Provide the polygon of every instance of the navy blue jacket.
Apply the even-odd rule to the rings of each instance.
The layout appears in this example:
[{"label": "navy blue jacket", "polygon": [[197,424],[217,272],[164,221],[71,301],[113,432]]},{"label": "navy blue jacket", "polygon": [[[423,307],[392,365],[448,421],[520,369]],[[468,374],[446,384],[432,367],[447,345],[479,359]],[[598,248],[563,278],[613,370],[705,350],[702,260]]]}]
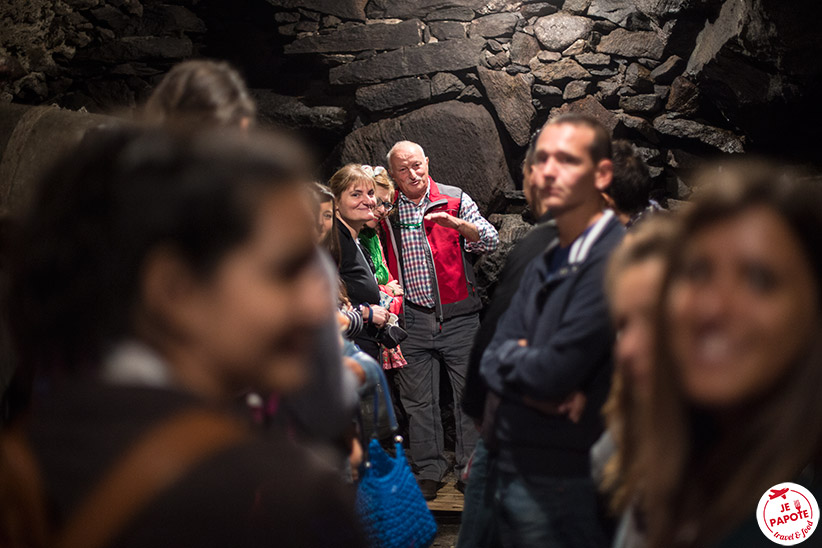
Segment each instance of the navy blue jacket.
[{"label": "navy blue jacket", "polygon": [[[489,388],[497,395],[498,406],[491,414],[493,436],[501,454],[519,462],[518,468],[534,468],[558,475],[584,475],[588,473],[588,450],[603,429],[600,411],[610,387],[614,337],[603,289],[604,270],[610,253],[620,242],[626,231],[609,210],[601,220],[572,244],[568,263],[556,272],[550,272],[551,255],[559,245],[557,240],[529,264],[509,308],[500,320],[494,337],[483,355],[480,370]],[[559,403],[575,391],[583,391],[588,399],[581,421],[575,424],[564,415],[548,415],[525,405],[523,397]],[[528,341],[527,348],[517,345],[520,338]]]}]

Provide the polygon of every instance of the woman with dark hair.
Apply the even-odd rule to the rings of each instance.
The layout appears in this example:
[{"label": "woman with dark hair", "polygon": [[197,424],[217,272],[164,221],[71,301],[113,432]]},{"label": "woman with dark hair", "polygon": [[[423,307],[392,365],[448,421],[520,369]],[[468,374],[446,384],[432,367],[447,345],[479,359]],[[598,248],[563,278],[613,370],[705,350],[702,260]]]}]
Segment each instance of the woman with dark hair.
[{"label": "woman with dark hair", "polygon": [[355,340],[358,346],[377,361],[380,359],[379,344],[376,339],[378,330],[385,325],[389,318],[389,312],[380,305],[380,291],[375,275],[375,268],[367,251],[362,249],[357,237],[368,221],[373,219],[375,186],[374,179],[357,164],[348,164],[337,171],[330,179],[329,185],[336,202],[337,214],[335,222],[340,244],[340,277],[344,283],[351,306],[359,309],[364,321],[364,330]]},{"label": "woman with dark hair", "polygon": [[[7,545],[15,516],[40,516],[45,528],[17,528],[40,539],[40,545],[100,548],[107,546],[270,546],[272,542],[290,546],[359,546],[350,497],[333,474],[320,470],[304,452],[278,436],[258,440],[229,409],[237,393],[250,389],[288,394],[303,386],[313,334],[329,315],[331,299],[318,266],[312,238],[314,219],[305,193],[306,165],[302,152],[285,140],[258,135],[251,139],[219,133],[180,135],[135,129],[107,133],[85,141],[73,155],[58,164],[45,179],[12,240],[7,304],[22,367],[39,369],[41,378],[30,417],[4,438],[0,498],[43,502],[29,507],[2,505],[0,543]],[[10,476],[26,488],[14,492]]]},{"label": "woman with dark hair", "polygon": [[629,490],[640,494],[648,526],[649,547],[771,546],[759,530],[755,516],[759,499],[774,485],[788,481],[806,485],[820,497],[822,454],[822,295],[822,187],[770,165],[749,161],[706,172],[694,202],[684,216],[662,289],[648,434],[633,465]]}]

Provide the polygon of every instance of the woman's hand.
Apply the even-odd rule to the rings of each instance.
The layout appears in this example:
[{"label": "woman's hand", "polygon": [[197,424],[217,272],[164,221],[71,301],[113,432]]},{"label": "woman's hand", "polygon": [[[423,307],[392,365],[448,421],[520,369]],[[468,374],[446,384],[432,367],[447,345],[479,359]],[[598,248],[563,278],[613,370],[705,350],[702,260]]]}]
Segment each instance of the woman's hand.
[{"label": "woman's hand", "polygon": [[389,314],[388,310],[380,306],[375,305],[371,305],[372,314],[373,314],[371,321],[376,327],[380,328],[384,326],[387,322],[389,318]]},{"label": "woman's hand", "polygon": [[401,296],[404,292],[398,280],[391,280],[384,286],[391,291],[392,296]]}]

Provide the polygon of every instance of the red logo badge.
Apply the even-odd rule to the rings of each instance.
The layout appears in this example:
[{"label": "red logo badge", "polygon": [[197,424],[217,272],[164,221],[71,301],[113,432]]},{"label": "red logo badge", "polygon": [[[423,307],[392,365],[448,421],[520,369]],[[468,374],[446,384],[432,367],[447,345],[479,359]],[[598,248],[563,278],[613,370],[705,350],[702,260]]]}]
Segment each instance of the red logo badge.
[{"label": "red logo badge", "polygon": [[816,499],[806,488],[794,483],[783,483],[774,486],[761,497],[757,510],[757,521],[764,535],[775,543],[785,546],[792,546],[803,542],[809,538],[816,528],[819,518],[819,509]]}]

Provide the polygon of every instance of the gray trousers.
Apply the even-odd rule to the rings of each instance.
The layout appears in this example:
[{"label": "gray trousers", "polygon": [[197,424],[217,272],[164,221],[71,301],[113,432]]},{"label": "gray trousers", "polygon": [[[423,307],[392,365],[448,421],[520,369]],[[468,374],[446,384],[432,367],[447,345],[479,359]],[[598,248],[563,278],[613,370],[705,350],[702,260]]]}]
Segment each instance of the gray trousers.
[{"label": "gray trousers", "polygon": [[443,429],[439,403],[440,379],[440,365],[446,367],[453,393],[456,428],[456,467],[458,472],[466,465],[478,439],[478,432],[471,418],[462,411],[461,405],[470,351],[479,322],[478,313],[455,317],[439,324],[433,310],[425,310],[406,303],[405,310],[406,329],[409,337],[403,341],[401,347],[408,364],[398,371],[396,377],[401,401],[409,420],[409,454],[419,479],[441,480],[447,471],[447,462],[444,455]]}]

